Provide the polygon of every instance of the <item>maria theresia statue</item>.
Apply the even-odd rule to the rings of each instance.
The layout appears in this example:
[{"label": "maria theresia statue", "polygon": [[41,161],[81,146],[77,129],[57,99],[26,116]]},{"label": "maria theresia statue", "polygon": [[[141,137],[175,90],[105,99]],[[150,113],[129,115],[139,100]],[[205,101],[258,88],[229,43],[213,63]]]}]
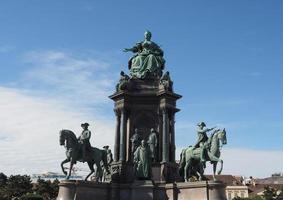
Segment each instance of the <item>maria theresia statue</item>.
[{"label": "maria theresia statue", "polygon": [[[220,151],[221,145],[225,145],[227,142],[225,129],[206,128],[206,123],[202,122],[198,124],[197,130],[198,138],[197,142],[194,146],[190,146],[187,148],[182,150],[180,157],[180,174],[186,182],[194,176],[200,180],[204,180],[204,170],[206,166],[205,163],[209,160],[213,165],[213,178],[215,178],[217,163],[220,162],[221,166],[218,172],[219,175],[222,171],[223,165],[223,161],[220,157]],[[208,138],[207,132],[214,130]]]},{"label": "maria theresia statue", "polygon": [[[91,132],[88,129],[89,123],[84,123],[80,125],[83,129],[81,134],[77,139],[76,135],[72,131],[68,130],[61,130],[59,134],[59,139],[60,145],[64,145],[66,149],[66,159],[61,163],[61,167],[63,172],[66,176],[69,180],[73,166],[77,161],[82,162],[87,162],[88,165],[91,171],[86,177],[85,180],[87,180],[95,171],[95,177],[97,181],[102,180],[103,172],[104,170],[104,174],[109,172],[108,166],[109,162],[109,152],[111,152],[108,148],[100,149],[91,146],[89,140],[91,136]],[[69,172],[67,173],[64,168],[64,164],[70,162]],[[94,169],[94,165],[96,165],[96,170]],[[102,168],[103,165],[103,170]]]},{"label": "maria theresia statue", "polygon": [[153,77],[161,77],[162,73],[163,68],[164,70],[165,61],[163,57],[163,50],[157,44],[152,41],[151,40],[152,35],[150,31],[146,31],[144,34],[144,40],[140,42],[136,43],[136,45],[131,48],[126,48],[125,47],[124,52],[132,51],[130,52],[136,53],[129,61],[128,66],[130,70],[130,75],[135,78],[139,78],[143,79]]}]

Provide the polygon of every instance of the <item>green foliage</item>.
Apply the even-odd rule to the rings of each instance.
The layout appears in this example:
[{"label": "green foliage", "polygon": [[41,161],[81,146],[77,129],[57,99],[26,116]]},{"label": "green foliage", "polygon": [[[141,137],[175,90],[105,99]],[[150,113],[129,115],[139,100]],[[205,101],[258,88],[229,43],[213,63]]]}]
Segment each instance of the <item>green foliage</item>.
[{"label": "green foliage", "polygon": [[243,198],[237,197],[233,198],[233,200],[263,200],[263,198],[259,196],[254,196],[256,197],[247,198]]},{"label": "green foliage", "polygon": [[0,187],[5,185],[7,181],[7,177],[4,173],[0,173]]},{"label": "green foliage", "polygon": [[232,200],[283,200],[283,193],[281,188],[281,190],[277,190],[271,187],[265,187],[265,189],[263,193],[263,194],[262,198],[261,196],[257,196],[249,198],[243,198],[237,197]]},{"label": "green foliage", "polygon": [[36,194],[31,194],[29,193],[24,195],[20,198],[18,199],[20,200],[45,200],[43,197],[43,196]]},{"label": "green foliage", "polygon": [[263,194],[264,199],[269,200],[276,200],[277,198],[277,190],[273,188],[269,187],[265,187],[265,190]]},{"label": "green foliage", "polygon": [[49,199],[56,198],[57,194],[58,194],[59,186],[58,187],[59,181],[57,179],[52,182],[48,180],[49,181],[46,181],[42,179],[38,179],[34,189],[34,191],[38,194],[42,195],[44,198],[45,199]]},{"label": "green foliage", "polygon": [[8,178],[4,174],[0,173],[0,200],[12,200],[10,199],[17,200],[47,200],[56,199],[58,192],[59,188],[58,183],[59,185],[59,181],[57,179],[53,182],[40,179],[38,179],[37,183],[33,185],[29,176],[25,175],[12,175]]},{"label": "green foliage", "polygon": [[31,192],[32,192],[32,185],[31,181],[30,176],[24,175],[11,175],[1,187],[0,190],[0,200],[4,200],[9,199],[9,200],[16,197],[20,197],[25,194]]}]

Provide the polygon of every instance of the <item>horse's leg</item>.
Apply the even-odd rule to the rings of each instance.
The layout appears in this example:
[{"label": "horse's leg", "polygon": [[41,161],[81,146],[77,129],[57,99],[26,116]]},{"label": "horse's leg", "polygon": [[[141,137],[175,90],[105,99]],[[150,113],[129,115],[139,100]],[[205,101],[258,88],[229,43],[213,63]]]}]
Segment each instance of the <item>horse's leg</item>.
[{"label": "horse's leg", "polygon": [[217,162],[213,162],[213,180],[216,181],[216,180],[215,173],[216,175]]},{"label": "horse's leg", "polygon": [[102,168],[100,164],[100,162],[98,162],[97,164],[96,162],[97,170],[96,168],[97,172],[96,170],[96,176],[98,177],[97,181],[102,181],[103,172]]},{"label": "horse's leg", "polygon": [[198,177],[199,176],[198,180],[201,181],[204,179],[204,174],[203,176],[204,172],[204,167],[202,163],[200,162],[199,166],[196,172],[197,172]]},{"label": "horse's leg", "polygon": [[67,158],[65,160],[61,162],[61,167],[62,171],[66,176],[67,174],[67,173],[64,168],[64,164],[70,162],[70,160],[71,159]]},{"label": "horse's leg", "polygon": [[94,165],[93,167],[94,163],[90,161],[86,162],[88,163],[89,169],[92,171],[86,176],[85,181],[87,181],[87,180],[91,175],[92,174],[93,174],[95,170],[94,169]]},{"label": "horse's leg", "polygon": [[189,182],[188,181],[191,176],[191,160],[188,160],[185,165],[184,170],[184,176],[185,182]]},{"label": "horse's leg", "polygon": [[211,154],[209,154],[210,161],[213,163],[213,168],[216,168],[212,171],[214,171],[214,176],[216,173],[217,163],[220,162],[221,164],[221,166],[218,172],[218,174],[221,174],[223,167],[223,160],[218,157]]},{"label": "horse's leg", "polygon": [[69,172],[66,178],[67,179],[69,179],[70,178],[72,169],[74,164],[73,159],[70,160],[70,165]]},{"label": "horse's leg", "polygon": [[221,164],[221,166],[218,172],[217,172],[219,176],[221,174],[223,167],[223,160],[221,159],[219,159],[219,161]]}]

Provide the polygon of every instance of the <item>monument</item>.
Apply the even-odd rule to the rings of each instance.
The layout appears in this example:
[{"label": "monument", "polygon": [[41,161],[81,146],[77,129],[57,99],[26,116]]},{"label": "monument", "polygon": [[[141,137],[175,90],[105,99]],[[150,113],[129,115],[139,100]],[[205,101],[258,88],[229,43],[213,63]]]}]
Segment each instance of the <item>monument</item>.
[{"label": "monument", "polygon": [[[196,145],[187,148],[182,151],[179,165],[175,160],[175,115],[179,110],[176,106],[177,102],[182,96],[174,92],[173,82],[168,71],[164,73],[165,64],[164,53],[160,46],[151,41],[152,33],[147,30],[144,35],[144,40],[129,48],[125,48],[123,52],[131,52],[135,53],[128,61],[129,75],[122,71],[120,75],[120,79],[116,86],[116,90],[109,98],[114,101],[114,110],[116,117],[116,122],[113,160],[112,153],[107,145],[102,150],[91,147],[88,141],[91,132],[87,130],[88,123],[81,124],[84,129],[78,141],[72,131],[64,130],[60,131],[60,143],[67,147],[66,158],[61,165],[64,172],[63,164],[70,162],[70,170],[67,179],[70,175],[72,166],[77,161],[88,162],[91,172],[86,179],[94,172],[92,165],[96,165],[94,182],[88,181],[61,181],[58,200],[67,200],[71,199],[82,200],[89,200],[93,199],[106,200],[196,200],[225,200],[224,186],[221,182],[204,180],[205,161],[210,161],[216,170],[217,162],[221,163],[221,171],[223,162],[220,158],[219,144],[226,144],[226,131],[214,128],[207,129],[204,122],[200,123],[198,131],[199,139]],[[191,177],[196,177],[200,180],[196,182],[189,182]],[[215,130],[209,138],[207,132]]]}]

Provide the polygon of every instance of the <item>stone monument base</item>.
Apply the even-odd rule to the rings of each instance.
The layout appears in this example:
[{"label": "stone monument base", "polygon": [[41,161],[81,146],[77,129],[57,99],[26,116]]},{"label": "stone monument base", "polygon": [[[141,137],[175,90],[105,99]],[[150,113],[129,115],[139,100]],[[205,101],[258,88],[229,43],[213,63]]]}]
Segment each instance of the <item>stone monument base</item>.
[{"label": "stone monument base", "polygon": [[216,181],[207,181],[184,183],[154,184],[150,181],[136,181],[130,184],[106,183],[98,183],[82,181],[62,181],[59,185],[59,192],[57,200],[226,200],[225,191],[225,187],[222,182]]}]

